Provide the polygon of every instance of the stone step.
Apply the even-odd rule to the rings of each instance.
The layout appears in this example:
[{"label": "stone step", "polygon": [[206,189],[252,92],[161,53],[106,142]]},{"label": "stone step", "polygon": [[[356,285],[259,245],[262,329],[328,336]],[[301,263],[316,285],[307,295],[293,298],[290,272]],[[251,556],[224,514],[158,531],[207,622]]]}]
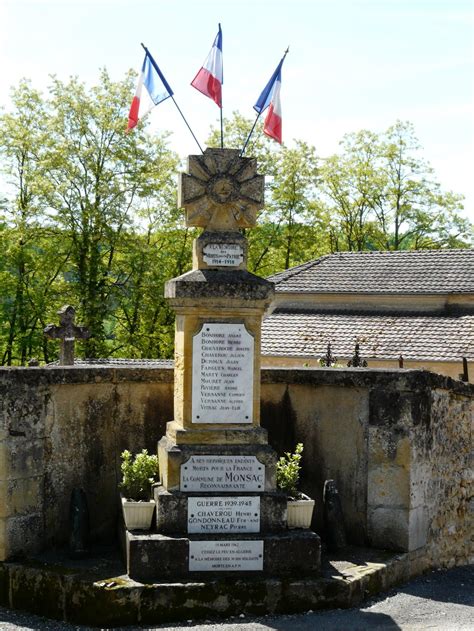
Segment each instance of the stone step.
[{"label": "stone step", "polygon": [[154,533],[125,531],[124,536],[125,555],[128,575],[134,580],[142,582],[155,582],[163,580],[205,580],[217,576],[274,576],[272,577],[308,574],[316,575],[320,572],[321,558],[321,544],[319,536],[310,530],[298,529],[281,533],[263,534],[205,535],[170,536]]},{"label": "stone step", "polygon": [[32,559],[16,562],[0,563],[0,605],[72,623],[105,628],[127,625],[154,625],[179,621],[222,618],[239,615],[290,614],[325,608],[345,608],[357,606],[366,599],[420,574],[431,566],[431,557],[425,549],[409,553],[395,553],[363,548],[348,548],[335,559],[324,557],[321,576],[271,577],[220,577],[216,574],[205,583],[201,581],[143,584],[126,577],[117,549],[107,553],[94,549],[88,559],[70,560],[66,551],[55,550]]}]

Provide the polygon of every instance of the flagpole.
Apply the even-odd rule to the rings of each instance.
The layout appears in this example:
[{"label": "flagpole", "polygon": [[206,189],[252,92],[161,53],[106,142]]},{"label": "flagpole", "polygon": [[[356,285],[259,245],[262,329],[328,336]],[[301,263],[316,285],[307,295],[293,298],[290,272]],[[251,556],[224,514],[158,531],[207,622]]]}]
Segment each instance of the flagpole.
[{"label": "flagpole", "polygon": [[248,143],[252,135],[256,125],[261,115],[260,111],[257,115],[253,125],[249,134],[241,151],[240,156],[241,157],[242,157],[244,153]]},{"label": "flagpole", "polygon": [[[248,143],[252,135],[258,120],[262,112],[258,112],[257,116],[252,127],[250,132],[245,142],[240,154],[240,157],[242,157],[244,153]],[[282,64],[287,55],[289,51],[289,46],[288,46],[280,62],[280,66]]]},{"label": "flagpole", "polygon": [[224,148],[223,128],[223,109],[221,105],[220,112],[220,122],[221,140],[221,148]]},{"label": "flagpole", "polygon": [[198,146],[202,154],[204,152],[200,144],[192,130],[184,115],[175,100],[174,96],[171,96],[171,98],[189,130],[191,134]]},{"label": "flagpole", "polygon": [[[177,109],[190,132],[193,138],[197,144],[201,153],[205,153],[204,152],[200,144],[190,126],[183,113],[177,103],[172,93],[170,96]],[[150,60],[155,66],[154,60],[147,48],[142,42],[141,44],[142,46],[146,53],[146,54],[150,56]]]},{"label": "flagpole", "polygon": [[[221,142],[221,148],[224,148],[224,144],[223,125],[223,108],[222,93],[223,77],[222,75],[221,92],[221,99],[220,116],[220,120]],[[218,28],[222,38],[221,23],[218,23]],[[221,48],[222,46],[222,39],[221,40]]]}]

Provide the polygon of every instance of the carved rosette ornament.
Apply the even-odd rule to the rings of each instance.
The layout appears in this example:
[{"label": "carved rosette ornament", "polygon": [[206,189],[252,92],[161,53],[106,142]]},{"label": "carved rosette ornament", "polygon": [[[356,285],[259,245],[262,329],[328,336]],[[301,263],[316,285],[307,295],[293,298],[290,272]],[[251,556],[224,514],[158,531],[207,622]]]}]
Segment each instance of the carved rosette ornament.
[{"label": "carved rosette ornament", "polygon": [[247,228],[255,226],[257,211],[264,207],[264,176],[256,173],[256,159],[240,157],[240,150],[207,148],[203,155],[189,155],[187,173],[181,173],[178,194],[178,205],[186,210],[186,226],[202,227],[209,231],[237,231],[242,228]]}]

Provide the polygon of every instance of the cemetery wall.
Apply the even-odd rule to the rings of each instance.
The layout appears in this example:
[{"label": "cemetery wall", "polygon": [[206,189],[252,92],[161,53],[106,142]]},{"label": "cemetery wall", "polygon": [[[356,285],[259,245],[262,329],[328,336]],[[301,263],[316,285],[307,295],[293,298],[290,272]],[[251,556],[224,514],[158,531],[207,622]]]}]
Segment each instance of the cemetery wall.
[{"label": "cemetery wall", "polygon": [[[474,560],[471,536],[474,529],[474,497],[472,459],[474,416],[473,386],[425,371],[360,369],[310,370],[264,370],[262,374],[262,424],[268,428],[271,442],[280,452],[292,449],[296,442],[303,441],[304,490],[317,500],[317,506],[321,507],[324,479],[336,480],[341,499],[349,538],[352,543],[394,550],[409,551],[425,548],[429,563],[436,565],[452,565]],[[324,536],[322,511],[315,510],[315,529]]]},{"label": "cemetery wall", "polygon": [[69,506],[71,493],[75,487],[84,488],[88,501],[92,536],[97,539],[112,539],[115,535],[118,511],[117,484],[120,478],[120,453],[127,448],[134,452],[146,447],[153,454],[156,450],[156,444],[165,431],[166,422],[172,418],[173,400],[173,370],[49,367],[0,369],[0,558],[7,558],[22,552],[33,552],[50,546],[64,545],[68,539]]},{"label": "cemetery wall", "polygon": [[[418,369],[431,371],[458,380],[463,371],[463,365],[461,360],[455,362],[427,360],[408,360],[404,358],[404,369]],[[299,369],[304,367],[317,368],[321,366],[320,361],[320,357],[295,357],[262,355],[262,368],[276,368]],[[399,367],[398,359],[373,359],[364,355],[364,359],[367,361],[370,368],[389,369]],[[470,383],[474,383],[474,361],[468,361],[468,379]],[[338,364],[345,367],[350,357],[344,358],[338,357]]]},{"label": "cemetery wall", "polygon": [[[339,488],[349,538],[353,543],[397,550],[424,549],[435,565],[467,562],[470,551],[468,537],[473,528],[471,461],[474,386],[423,371],[359,369],[320,369],[310,370],[270,369],[262,371],[262,424],[269,430],[270,442],[279,453],[293,449],[297,442],[305,443],[303,489],[317,500],[314,528],[324,536],[322,518],[322,487],[325,479],[334,478]],[[93,537],[104,540],[114,539],[118,508],[116,484],[120,476],[120,452],[126,448],[136,452],[144,447],[153,452],[173,413],[173,374],[171,369],[126,367],[53,367],[45,368],[0,368],[0,560],[67,543],[70,493],[74,487],[84,488],[88,499]]]}]

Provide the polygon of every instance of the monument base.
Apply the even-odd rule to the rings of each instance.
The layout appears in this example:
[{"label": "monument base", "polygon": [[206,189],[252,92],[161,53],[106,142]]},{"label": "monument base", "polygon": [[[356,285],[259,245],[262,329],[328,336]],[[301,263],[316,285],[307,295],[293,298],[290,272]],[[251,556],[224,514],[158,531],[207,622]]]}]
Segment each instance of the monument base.
[{"label": "monument base", "polygon": [[317,534],[309,530],[302,529],[284,533],[209,536],[193,535],[175,537],[153,533],[144,533],[125,531],[124,538],[127,573],[133,580],[146,583],[175,580],[187,581],[213,579],[217,576],[231,576],[237,579],[247,576],[289,576],[316,575],[320,573],[321,559],[321,543]]}]

